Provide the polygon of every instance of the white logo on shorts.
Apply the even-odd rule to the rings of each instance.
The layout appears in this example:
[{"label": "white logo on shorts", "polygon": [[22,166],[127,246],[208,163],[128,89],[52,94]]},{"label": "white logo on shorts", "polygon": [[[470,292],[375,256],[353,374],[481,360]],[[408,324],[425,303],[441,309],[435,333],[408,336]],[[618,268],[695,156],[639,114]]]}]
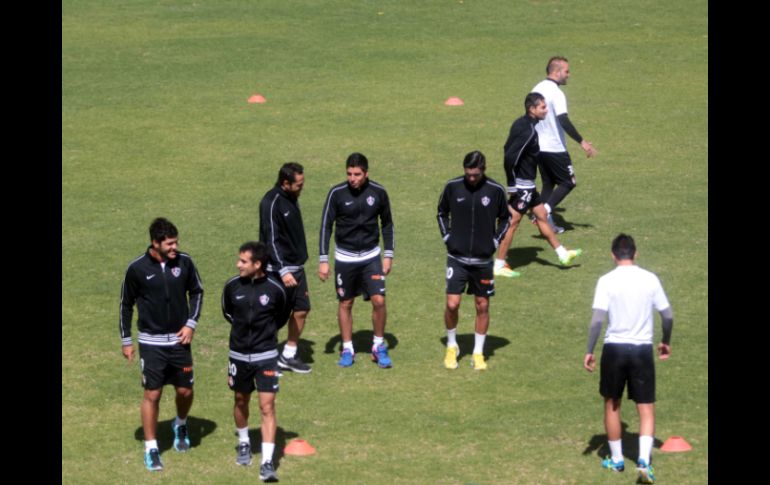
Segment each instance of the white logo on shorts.
[{"label": "white logo on shorts", "polygon": [[447,267],[446,274],[446,279],[451,279],[453,275],[453,268],[451,267]]}]

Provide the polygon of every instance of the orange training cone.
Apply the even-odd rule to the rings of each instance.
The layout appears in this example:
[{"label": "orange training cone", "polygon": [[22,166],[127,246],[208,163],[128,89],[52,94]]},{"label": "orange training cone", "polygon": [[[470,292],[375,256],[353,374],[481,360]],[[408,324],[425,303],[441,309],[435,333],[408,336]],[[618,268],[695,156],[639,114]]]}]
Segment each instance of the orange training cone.
[{"label": "orange training cone", "polygon": [[254,94],[256,95],[252,95],[248,100],[248,103],[265,103],[266,99],[260,94]]},{"label": "orange training cone", "polygon": [[451,97],[446,100],[444,104],[447,106],[457,106],[464,105],[464,102],[458,97]]},{"label": "orange training cone", "polygon": [[308,442],[302,439],[295,439],[285,446],[284,451],[285,454],[290,455],[302,456],[311,455],[316,452],[315,448],[311,446]]},{"label": "orange training cone", "polygon": [[666,452],[679,452],[690,451],[692,447],[683,437],[679,436],[670,436],[661,447],[660,450]]}]

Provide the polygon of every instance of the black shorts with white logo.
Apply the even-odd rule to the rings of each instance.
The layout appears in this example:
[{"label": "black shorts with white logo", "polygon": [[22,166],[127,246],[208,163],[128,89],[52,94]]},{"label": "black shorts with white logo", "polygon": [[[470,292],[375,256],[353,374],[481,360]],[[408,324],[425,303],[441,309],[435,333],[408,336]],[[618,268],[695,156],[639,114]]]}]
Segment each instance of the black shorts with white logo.
[{"label": "black shorts with white logo", "polygon": [[363,300],[368,300],[374,295],[380,295],[385,296],[385,275],[383,274],[381,258],[379,256],[362,262],[347,262],[335,261],[335,287],[338,300],[346,300],[351,299],[359,295],[363,295]]},{"label": "black shorts with white logo", "polygon": [[624,387],[628,382],[628,398],[639,404],[655,403],[655,374],[653,350],[652,344],[637,345],[631,344],[606,343],[603,347],[600,365],[600,394],[606,398],[617,400],[622,398]]},{"label": "black shorts with white logo", "polygon": [[510,196],[508,203],[515,211],[521,214],[525,214],[530,208],[541,204],[540,194],[535,188],[529,189],[525,189],[517,188],[517,191]]},{"label": "black shorts with white logo", "polygon": [[183,345],[161,346],[139,343],[140,363],[142,374],[142,384],[145,389],[158,389],[170,383],[176,387],[192,388],[194,378],[191,348],[190,344]]},{"label": "black shorts with white logo", "polygon": [[487,264],[482,266],[468,265],[464,264],[453,258],[447,256],[446,279],[446,294],[462,294],[467,285],[467,294],[472,294],[476,296],[487,297],[494,296],[494,286],[493,263],[491,261]]},{"label": "black shorts with white logo", "polygon": [[556,185],[567,185],[576,186],[576,181],[574,169],[569,153],[567,152],[554,153],[541,151],[538,157],[538,164],[542,179],[551,181]]},{"label": "black shorts with white logo", "polygon": [[[284,289],[290,306],[293,311],[304,311],[306,312],[311,310],[307,280],[304,268],[292,273],[298,285],[290,288],[284,285]],[[283,282],[282,278],[279,273],[275,272],[270,274],[279,281]]]},{"label": "black shorts with white logo", "polygon": [[255,389],[260,392],[278,393],[279,387],[277,357],[275,358],[248,363],[230,358],[228,369],[228,385],[231,390],[246,393],[252,393]]}]

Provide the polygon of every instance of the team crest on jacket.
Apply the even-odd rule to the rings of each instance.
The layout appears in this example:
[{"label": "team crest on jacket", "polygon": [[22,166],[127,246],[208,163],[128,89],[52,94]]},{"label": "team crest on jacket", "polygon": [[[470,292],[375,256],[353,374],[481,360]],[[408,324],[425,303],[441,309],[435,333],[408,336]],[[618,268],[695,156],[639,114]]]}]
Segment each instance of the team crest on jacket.
[{"label": "team crest on jacket", "polygon": [[171,273],[172,273],[174,277],[179,277],[181,273],[181,268],[179,267],[174,267],[173,269],[172,267]]},{"label": "team crest on jacket", "polygon": [[369,206],[373,206],[375,199],[374,197],[370,195],[370,196],[367,197],[366,202],[367,202]]},{"label": "team crest on jacket", "polygon": [[260,296],[259,300],[262,305],[263,306],[267,305],[270,299],[268,295],[266,294],[264,294]]},{"label": "team crest on jacket", "polygon": [[485,206],[489,205],[490,201],[491,201],[489,197],[485,196],[481,199],[481,201],[483,206]]}]

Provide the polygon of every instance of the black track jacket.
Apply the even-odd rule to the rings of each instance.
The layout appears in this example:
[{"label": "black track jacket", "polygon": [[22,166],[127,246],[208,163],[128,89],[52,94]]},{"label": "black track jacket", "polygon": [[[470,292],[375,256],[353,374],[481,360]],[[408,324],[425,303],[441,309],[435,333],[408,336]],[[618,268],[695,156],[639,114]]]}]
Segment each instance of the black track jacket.
[{"label": "black track jacket", "polygon": [[298,200],[292,197],[277,185],[264,195],[260,203],[259,209],[260,213],[259,234],[260,240],[266,244],[269,250],[269,262],[267,270],[278,272],[282,276],[290,272],[298,271],[307,260],[308,255],[304,227]]},{"label": "black track jacket", "polygon": [[[489,262],[508,228],[510,215],[507,206],[505,189],[492,179],[485,177],[474,187],[468,184],[463,176],[448,181],[443,191],[438,204],[438,225],[449,255],[467,264],[481,264]],[[497,218],[497,228],[494,226]]]}]

